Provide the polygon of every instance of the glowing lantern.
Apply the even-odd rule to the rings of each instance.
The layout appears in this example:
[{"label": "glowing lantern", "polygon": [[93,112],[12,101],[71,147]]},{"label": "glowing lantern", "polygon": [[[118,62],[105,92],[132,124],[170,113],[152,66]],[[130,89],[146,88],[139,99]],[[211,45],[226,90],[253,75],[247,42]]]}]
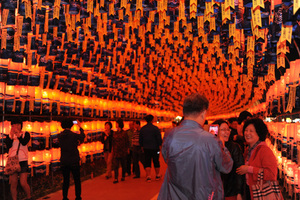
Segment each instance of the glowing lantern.
[{"label": "glowing lantern", "polygon": [[1,168],[6,166],[7,158],[7,153],[3,154],[0,154],[0,172],[4,172],[3,171],[4,168]]},{"label": "glowing lantern", "polygon": [[48,150],[44,150],[43,153],[43,159],[46,163],[50,163],[52,159],[52,156],[50,151]]},{"label": "glowing lantern", "polygon": [[75,105],[76,99],[75,101],[76,97],[75,95],[71,95],[70,98],[70,113],[73,117],[75,114]]},{"label": "glowing lantern", "polygon": [[52,142],[52,147],[57,148],[59,147],[58,135],[60,132],[60,128],[61,128],[58,122],[54,121],[51,121],[50,124],[50,131],[51,137],[50,135]]},{"label": "glowing lantern", "polygon": [[9,135],[11,127],[10,125],[10,121],[3,121],[5,122],[1,122],[0,129],[0,133],[2,133],[6,135]]}]

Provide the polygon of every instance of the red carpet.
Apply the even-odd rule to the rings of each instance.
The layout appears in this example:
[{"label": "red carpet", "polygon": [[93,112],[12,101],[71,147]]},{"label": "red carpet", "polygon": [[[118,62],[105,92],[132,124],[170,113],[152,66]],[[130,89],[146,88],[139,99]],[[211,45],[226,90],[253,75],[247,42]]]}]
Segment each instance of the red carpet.
[{"label": "red carpet", "polygon": [[[125,181],[120,181],[119,177],[119,183],[113,185],[113,179],[106,180],[104,175],[82,182],[82,199],[85,200],[147,200],[152,200],[156,199],[160,189],[166,169],[166,165],[161,156],[160,160],[161,166],[161,173],[163,176],[161,180],[155,182],[155,173],[153,167],[151,171],[152,173],[152,182],[147,184],[146,179],[146,175],[143,169],[141,171],[141,179],[133,179],[133,175],[125,177]],[[46,199],[49,200],[57,200],[62,199],[62,190],[53,193],[39,199],[42,200]],[[75,189],[73,184],[69,189],[69,193],[68,197],[70,200],[75,199]],[[121,175],[121,168],[119,173]]]}]

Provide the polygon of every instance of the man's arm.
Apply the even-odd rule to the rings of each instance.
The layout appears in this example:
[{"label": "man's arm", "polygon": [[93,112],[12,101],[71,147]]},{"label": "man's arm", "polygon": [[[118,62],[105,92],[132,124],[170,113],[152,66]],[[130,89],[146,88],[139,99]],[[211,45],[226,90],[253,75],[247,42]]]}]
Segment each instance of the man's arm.
[{"label": "man's arm", "polygon": [[85,137],[84,131],[80,126],[80,132],[78,140],[82,143],[83,142]]},{"label": "man's arm", "polygon": [[213,143],[214,147],[213,148],[215,151],[215,161],[217,170],[223,173],[227,174],[232,170],[233,162],[232,158],[231,157],[230,153],[226,147],[225,148],[223,144],[218,138],[214,138],[217,140],[214,142]]}]

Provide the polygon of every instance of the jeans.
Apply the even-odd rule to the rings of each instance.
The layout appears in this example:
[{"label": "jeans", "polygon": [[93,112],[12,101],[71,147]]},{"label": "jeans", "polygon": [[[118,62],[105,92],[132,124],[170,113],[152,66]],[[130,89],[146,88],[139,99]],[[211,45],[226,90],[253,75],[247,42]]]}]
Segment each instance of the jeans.
[{"label": "jeans", "polygon": [[68,200],[68,192],[70,180],[70,172],[72,172],[73,177],[75,185],[75,190],[76,200],[81,200],[81,187],[80,172],[80,168],[79,164],[75,164],[73,165],[62,165],[61,167],[63,175],[63,200]]}]

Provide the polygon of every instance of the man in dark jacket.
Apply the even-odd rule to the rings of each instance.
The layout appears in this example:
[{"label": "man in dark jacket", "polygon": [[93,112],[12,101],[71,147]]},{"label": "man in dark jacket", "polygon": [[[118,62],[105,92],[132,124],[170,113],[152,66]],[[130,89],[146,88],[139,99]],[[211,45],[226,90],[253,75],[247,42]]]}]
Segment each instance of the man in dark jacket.
[{"label": "man in dark jacket", "polygon": [[158,180],[161,178],[160,171],[160,165],[159,158],[160,148],[162,143],[162,139],[160,131],[158,127],[152,124],[153,119],[154,119],[153,115],[148,115],[144,118],[147,122],[147,124],[141,128],[140,133],[140,137],[139,139],[140,145],[145,154],[145,165],[144,165],[146,172],[147,179],[146,180],[147,182],[151,182],[151,160],[152,158],[153,162],[155,168],[156,176],[156,180]]},{"label": "man in dark jacket", "polygon": [[69,186],[70,172],[72,172],[74,180],[75,186],[75,188],[76,200],[81,200],[81,192],[80,169],[80,159],[79,152],[77,148],[78,145],[84,141],[85,136],[84,131],[81,127],[79,122],[77,121],[78,126],[79,124],[80,130],[80,134],[75,133],[70,130],[73,125],[73,121],[69,119],[67,119],[63,121],[62,120],[61,125],[64,130],[64,131],[60,133],[58,137],[61,150],[61,155],[60,162],[64,180],[63,183],[63,200],[67,200]]}]

